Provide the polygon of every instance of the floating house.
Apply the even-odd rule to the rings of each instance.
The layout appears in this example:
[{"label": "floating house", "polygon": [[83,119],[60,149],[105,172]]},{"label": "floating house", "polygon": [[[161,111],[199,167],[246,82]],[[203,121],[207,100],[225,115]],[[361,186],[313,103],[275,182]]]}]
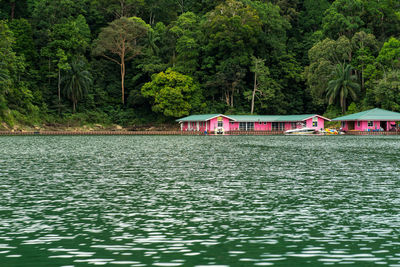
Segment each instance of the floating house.
[{"label": "floating house", "polygon": [[396,123],[400,121],[400,113],[385,110],[377,108],[369,110],[336,118],[332,121],[341,121],[341,128],[345,131],[392,131],[396,129]]},{"label": "floating house", "polygon": [[221,128],[224,132],[231,131],[283,131],[306,127],[316,129],[323,129],[325,121],[330,121],[328,119],[316,114],[302,115],[234,115],[212,114],[205,114],[201,115],[193,115],[176,120],[180,123],[181,131],[192,131],[213,132]]}]

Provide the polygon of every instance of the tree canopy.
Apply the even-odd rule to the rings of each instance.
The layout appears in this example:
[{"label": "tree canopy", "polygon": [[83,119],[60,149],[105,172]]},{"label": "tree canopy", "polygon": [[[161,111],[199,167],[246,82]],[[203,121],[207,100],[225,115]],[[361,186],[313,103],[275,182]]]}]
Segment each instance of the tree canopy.
[{"label": "tree canopy", "polygon": [[[215,0],[109,0],[23,0],[0,2],[0,119],[8,125],[64,122],[71,116],[80,116],[89,122],[105,121],[129,125],[146,121],[173,122],[176,117],[194,113],[281,114],[328,113],[332,116],[375,107],[399,111],[398,74],[400,70],[400,2],[391,0]],[[82,74],[81,84],[69,82]]]}]

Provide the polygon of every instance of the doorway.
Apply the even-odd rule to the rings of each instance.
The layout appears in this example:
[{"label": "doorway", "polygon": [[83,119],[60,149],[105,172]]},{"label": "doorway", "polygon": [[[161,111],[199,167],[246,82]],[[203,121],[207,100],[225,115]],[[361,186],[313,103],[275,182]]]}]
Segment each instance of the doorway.
[{"label": "doorway", "polygon": [[355,128],[355,122],[353,121],[348,121],[348,130],[354,130]]},{"label": "doorway", "polygon": [[382,130],[387,131],[387,121],[380,121],[380,129],[384,129]]}]

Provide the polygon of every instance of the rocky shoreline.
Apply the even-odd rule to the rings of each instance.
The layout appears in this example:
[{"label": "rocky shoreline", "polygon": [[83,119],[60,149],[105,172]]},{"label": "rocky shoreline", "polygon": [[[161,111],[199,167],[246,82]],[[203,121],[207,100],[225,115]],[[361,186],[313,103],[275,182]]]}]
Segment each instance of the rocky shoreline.
[{"label": "rocky shoreline", "polygon": [[35,126],[15,125],[12,127],[10,127],[3,122],[0,127],[0,132],[17,133],[40,132],[127,132],[146,131],[144,132],[153,131],[180,131],[178,125],[167,124],[153,125],[150,124],[146,125],[135,125],[124,127],[120,125],[114,124],[110,125],[94,124],[78,126],[74,126],[57,124],[46,124],[39,126]]}]

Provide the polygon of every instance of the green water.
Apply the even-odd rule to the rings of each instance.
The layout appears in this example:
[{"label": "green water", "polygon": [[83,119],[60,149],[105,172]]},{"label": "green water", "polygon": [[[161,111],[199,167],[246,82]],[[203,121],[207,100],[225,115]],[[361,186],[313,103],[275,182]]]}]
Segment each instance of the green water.
[{"label": "green water", "polygon": [[373,266],[378,264],[400,267],[400,137],[367,137],[332,136],[324,137],[266,136],[58,136],[32,136],[28,137],[0,137],[0,266],[90,266],[97,265],[120,266],[301,266],[342,265]]}]

